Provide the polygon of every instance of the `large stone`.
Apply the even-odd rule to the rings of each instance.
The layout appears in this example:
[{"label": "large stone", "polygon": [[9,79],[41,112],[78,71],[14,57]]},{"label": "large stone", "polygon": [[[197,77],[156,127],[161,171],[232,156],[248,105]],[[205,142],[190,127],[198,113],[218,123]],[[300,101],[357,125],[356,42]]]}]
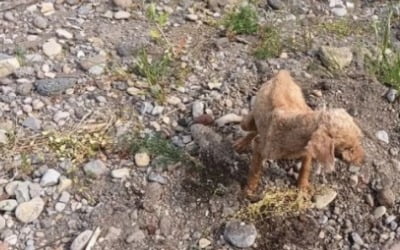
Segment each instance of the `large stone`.
[{"label": "large stone", "polygon": [[253,245],[255,241],[257,234],[256,227],[252,224],[246,224],[246,223],[235,220],[231,221],[226,224],[224,232],[224,236],[225,240],[231,244],[236,247],[243,248],[247,248]]},{"label": "large stone", "polygon": [[322,46],[319,54],[322,62],[328,69],[333,70],[341,70],[350,65],[352,61],[353,57],[353,54],[350,48],[346,47],[336,47]]},{"label": "large stone", "polygon": [[13,57],[3,54],[0,53],[0,78],[5,77],[13,73],[16,69],[20,68],[20,65],[18,59],[15,57]]},{"label": "large stone", "polygon": [[56,78],[54,79],[44,79],[36,81],[35,85],[36,89],[37,92],[41,95],[48,96],[60,94],[64,92],[66,90],[73,87],[77,81],[77,79],[73,78]]},{"label": "large stone", "polygon": [[45,203],[40,197],[36,197],[31,200],[30,201],[19,204],[15,212],[15,214],[18,220],[24,223],[29,223],[37,219],[40,215],[44,208],[45,204]]}]

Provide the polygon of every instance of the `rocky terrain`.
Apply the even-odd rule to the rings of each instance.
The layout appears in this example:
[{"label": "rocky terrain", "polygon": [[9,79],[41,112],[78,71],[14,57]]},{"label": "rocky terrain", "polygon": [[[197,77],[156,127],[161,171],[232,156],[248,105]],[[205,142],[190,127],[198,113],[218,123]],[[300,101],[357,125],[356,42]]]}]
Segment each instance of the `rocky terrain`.
[{"label": "rocky terrain", "polygon": [[[73,249],[266,249],[400,249],[400,216],[399,103],[396,90],[400,87],[400,60],[387,62],[387,58],[397,58],[400,41],[400,5],[390,1],[306,0],[302,1],[274,0],[243,1],[235,0],[168,0],[156,1],[114,0],[1,0],[0,8],[0,249]],[[236,218],[236,213],[252,205],[241,193],[249,163],[249,155],[233,153],[231,142],[243,134],[237,123],[249,110],[252,97],[260,84],[280,69],[288,69],[302,88],[310,107],[343,107],[356,118],[365,135],[366,163],[361,168],[337,162],[335,172],[327,175],[314,173],[313,184],[327,188],[327,192],[313,197],[314,205],[305,210],[258,218]],[[294,188],[299,168],[296,161],[266,162],[263,188]]]}]

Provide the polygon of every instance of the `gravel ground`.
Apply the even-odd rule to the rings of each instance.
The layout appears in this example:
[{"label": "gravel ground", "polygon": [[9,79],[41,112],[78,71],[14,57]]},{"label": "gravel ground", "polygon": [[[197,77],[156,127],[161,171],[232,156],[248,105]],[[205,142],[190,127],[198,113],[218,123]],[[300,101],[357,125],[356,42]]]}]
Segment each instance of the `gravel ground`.
[{"label": "gravel ground", "polygon": [[[365,62],[365,55],[375,55],[382,37],[374,33],[373,24],[385,21],[390,9],[394,9],[391,31],[393,48],[400,47],[398,13],[400,7],[385,1],[309,0],[302,1],[270,0],[250,1],[258,15],[257,23],[277,29],[279,53],[259,60],[253,53],[261,44],[261,34],[231,34],[221,22],[235,9],[248,4],[235,0],[214,1],[164,0],[151,5],[149,1],[109,0],[2,0],[0,6],[0,249],[8,249],[219,249],[397,249],[400,238],[399,215],[400,173],[400,138],[397,91],[382,84],[372,75]],[[365,134],[364,144],[368,161],[360,168],[346,165],[338,161],[335,172],[326,176],[313,173],[313,183],[329,187],[330,192],[314,199],[321,206],[303,212],[263,218],[250,222],[232,219],[232,215],[251,203],[241,193],[249,162],[249,154],[234,154],[231,142],[243,134],[237,123],[249,110],[251,99],[261,83],[282,68],[289,70],[302,88],[309,105],[314,108],[325,106],[344,108],[356,118]],[[265,189],[294,187],[299,169],[295,161],[267,162],[263,182]]]}]

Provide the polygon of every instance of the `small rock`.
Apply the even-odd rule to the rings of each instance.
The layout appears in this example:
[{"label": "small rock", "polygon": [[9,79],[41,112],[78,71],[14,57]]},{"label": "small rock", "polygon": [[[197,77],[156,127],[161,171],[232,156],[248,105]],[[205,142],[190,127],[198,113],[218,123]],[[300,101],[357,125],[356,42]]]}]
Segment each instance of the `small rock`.
[{"label": "small rock", "polygon": [[93,232],[92,230],[86,230],[78,235],[74,240],[71,245],[70,249],[73,250],[80,250],[84,249],[84,248],[89,241],[92,236]]},{"label": "small rock", "polygon": [[314,202],[317,209],[321,209],[326,207],[327,206],[336,198],[337,194],[337,193],[335,190],[331,189],[325,189],[322,194],[318,194],[313,197]]},{"label": "small rock", "polygon": [[41,195],[43,190],[42,189],[39,183],[29,183],[29,194],[31,198],[38,197]]},{"label": "small rock", "polygon": [[199,248],[202,249],[206,248],[211,245],[211,241],[209,241],[209,240],[205,238],[201,238],[199,241]]},{"label": "small rock", "polygon": [[30,196],[29,189],[30,182],[19,182],[17,186],[14,192],[15,192],[16,199],[18,202],[19,203],[25,202],[30,200]]},{"label": "small rock", "polygon": [[122,168],[118,169],[112,170],[111,175],[113,178],[122,179],[128,178],[130,175],[130,169],[128,168]]},{"label": "small rock", "polygon": [[364,244],[364,243],[362,239],[358,233],[354,232],[352,232],[351,235],[351,237],[354,242],[355,243],[361,246]]},{"label": "small rock", "polygon": [[69,112],[59,111],[61,110],[57,111],[53,117],[53,120],[57,123],[62,120],[64,120],[66,119],[70,116]]},{"label": "small rock", "polygon": [[151,172],[148,176],[148,180],[151,182],[157,182],[164,185],[167,184],[167,179],[159,174],[155,173],[156,172]]},{"label": "small rock", "polygon": [[43,187],[52,186],[57,184],[60,176],[61,174],[57,171],[54,169],[48,169],[44,175],[43,175],[41,179],[40,184]]},{"label": "small rock", "polygon": [[126,89],[127,93],[132,96],[136,96],[140,94],[141,93],[143,92],[139,89],[134,87],[130,87]]},{"label": "small rock", "polygon": [[62,46],[53,39],[50,39],[48,42],[44,43],[42,47],[44,54],[48,56],[49,57],[53,57],[59,55],[62,51]]},{"label": "small rock", "polygon": [[376,219],[381,218],[385,213],[386,215],[386,212],[387,210],[385,206],[381,206],[377,207],[374,211],[373,214]]},{"label": "small rock", "polygon": [[37,100],[33,100],[32,103],[32,108],[35,110],[41,110],[45,105],[41,100],[35,99]]},{"label": "small rock", "polygon": [[71,186],[72,184],[72,180],[64,177],[63,179],[63,177],[59,179],[59,185],[57,187],[57,191],[60,192],[64,191],[65,190]]},{"label": "small rock", "polygon": [[167,99],[167,103],[176,106],[174,105],[178,105],[182,103],[181,99],[179,97],[173,96],[169,96]]},{"label": "small rock", "polygon": [[23,182],[20,181],[13,181],[9,183],[5,186],[5,190],[6,192],[9,196],[15,196],[15,191],[19,184]]},{"label": "small rock", "polygon": [[389,216],[385,219],[385,223],[388,224],[389,224],[396,220],[396,216],[395,215],[391,215]]},{"label": "small rock", "polygon": [[45,203],[40,197],[36,197],[31,200],[30,201],[19,204],[15,212],[17,219],[24,223],[29,223],[37,219],[40,215],[44,208],[45,204]]},{"label": "small rock", "polygon": [[71,33],[66,30],[62,29],[57,29],[56,32],[57,36],[61,38],[67,39],[71,39],[73,38],[73,34]]},{"label": "small rock", "polygon": [[60,94],[68,89],[73,87],[77,81],[77,79],[73,78],[56,78],[54,79],[45,79],[36,81],[35,85],[37,92],[41,95],[48,96]]},{"label": "small rock", "polygon": [[395,100],[398,94],[398,91],[396,89],[390,88],[385,95],[386,99],[391,103],[393,103]]},{"label": "small rock", "polygon": [[59,199],[60,202],[64,203],[68,203],[70,199],[70,195],[71,196],[68,192],[64,191],[61,193],[61,195]]},{"label": "small rock", "polygon": [[243,119],[242,116],[239,116],[235,114],[231,113],[232,114],[228,114],[221,117],[216,120],[215,119],[215,124],[216,122],[217,126],[221,127],[229,123],[240,123],[242,120]]},{"label": "small rock", "polygon": [[131,15],[129,12],[125,11],[119,11],[114,14],[114,18],[118,20],[127,19],[129,19]]},{"label": "small rock", "polygon": [[200,101],[195,101],[194,103],[193,101],[192,108],[192,117],[195,118],[199,116],[204,114],[204,103]]},{"label": "small rock", "polygon": [[0,145],[2,144],[4,145],[8,144],[8,138],[7,134],[5,130],[0,129]]},{"label": "small rock", "polygon": [[340,7],[335,7],[331,9],[331,12],[335,15],[341,17],[346,16],[347,14],[347,9],[343,6],[338,6]]},{"label": "small rock", "polygon": [[268,0],[268,4],[272,9],[279,10],[284,8],[285,7],[284,3],[280,0]]},{"label": "small rock", "polygon": [[35,26],[40,29],[44,29],[47,28],[48,24],[48,23],[47,19],[41,16],[36,16],[33,21],[34,26]]},{"label": "small rock", "polygon": [[[6,221],[3,216],[0,216],[0,231],[2,231],[6,226]],[[1,250],[1,247],[0,249]]]},{"label": "small rock", "polygon": [[27,83],[18,84],[17,88],[16,89],[16,93],[22,96],[28,96],[31,92],[33,88],[33,84],[30,82],[25,82]]},{"label": "small rock", "polygon": [[137,229],[137,230],[128,236],[126,240],[127,243],[140,242],[144,240],[146,236],[145,235],[143,231],[139,229]]},{"label": "small rock", "polygon": [[15,22],[15,18],[12,12],[8,11],[4,13],[4,20],[11,22]]},{"label": "small rock", "polygon": [[379,130],[381,131],[377,131],[375,135],[376,135],[377,139],[387,144],[389,143],[389,136],[387,132],[383,130]]},{"label": "small rock", "polygon": [[231,244],[236,247],[242,248],[246,248],[251,246],[254,244],[257,234],[256,227],[252,224],[245,224],[244,222],[236,221],[229,221],[225,227],[224,232],[224,236],[225,240]]},{"label": "small rock", "polygon": [[86,174],[92,177],[97,178],[107,173],[108,171],[108,169],[104,163],[100,160],[92,160],[84,166],[84,170]]},{"label": "small rock", "polygon": [[163,215],[160,220],[159,225],[160,230],[161,234],[165,236],[172,235],[172,232],[173,222],[170,216],[168,215]]},{"label": "small rock", "polygon": [[353,57],[353,54],[350,48],[346,47],[334,47],[322,46],[319,54],[322,62],[328,69],[337,70],[341,70],[348,66],[349,66],[352,61]]},{"label": "small rock", "polygon": [[12,57],[5,54],[0,53],[0,78],[6,77],[7,76],[15,72],[20,66],[18,59],[16,57]]},{"label": "small rock", "polygon": [[377,195],[377,200],[380,205],[388,207],[392,207],[395,203],[395,196],[392,190],[387,188],[379,191]]},{"label": "small rock", "polygon": [[148,166],[150,162],[150,158],[148,154],[144,152],[140,153],[136,153],[134,157],[135,159],[135,164],[139,167],[146,167]]},{"label": "small rock", "polygon": [[105,235],[105,240],[109,241],[113,241],[119,239],[120,235],[121,235],[122,231],[120,228],[110,227],[106,236]]},{"label": "small rock", "polygon": [[66,205],[66,204],[61,202],[57,202],[55,206],[55,210],[58,212],[61,212],[65,209]]},{"label": "small rock", "polygon": [[199,19],[197,15],[195,14],[189,14],[186,16],[187,20],[192,21],[197,21]]},{"label": "small rock", "polygon": [[54,13],[55,11],[54,6],[52,2],[42,2],[41,5],[41,13],[47,16],[48,15],[50,15]]},{"label": "small rock", "polygon": [[107,63],[107,57],[103,55],[99,54],[88,58],[82,59],[79,63],[79,64],[84,70],[88,71],[95,66],[104,65]]},{"label": "small rock", "polygon": [[3,211],[12,211],[17,207],[18,203],[15,199],[8,199],[0,201],[0,210]]},{"label": "small rock", "polygon": [[88,70],[88,74],[89,73],[92,75],[102,75],[104,73],[105,67],[102,65],[96,65],[92,67]]},{"label": "small rock", "polygon": [[118,6],[116,7],[124,8],[128,8],[132,6],[132,0],[113,0],[114,5]]},{"label": "small rock", "polygon": [[23,126],[35,131],[37,131],[41,129],[41,121],[38,119],[32,116],[26,118],[22,124]]}]

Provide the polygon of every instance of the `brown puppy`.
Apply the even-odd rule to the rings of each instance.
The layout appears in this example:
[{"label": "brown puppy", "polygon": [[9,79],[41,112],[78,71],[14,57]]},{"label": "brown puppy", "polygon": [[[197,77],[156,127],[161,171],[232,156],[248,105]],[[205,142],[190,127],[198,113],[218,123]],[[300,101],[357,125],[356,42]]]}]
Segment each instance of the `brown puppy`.
[{"label": "brown puppy", "polygon": [[289,72],[281,69],[276,76],[262,85],[256,96],[253,109],[249,115],[242,120],[241,129],[250,132],[244,137],[239,139],[234,145],[236,151],[241,152],[252,143],[252,159],[247,182],[246,193],[250,196],[256,191],[260,177],[263,160],[296,159],[302,159],[302,165],[298,181],[298,187],[303,190],[309,187],[309,177],[312,166],[312,161],[315,160],[323,165],[327,171],[334,171],[335,155],[342,158],[345,162],[361,165],[364,159],[364,151],[361,143],[362,133],[349,114],[343,109],[320,110],[314,111],[306,104],[301,89],[292,79]]}]

